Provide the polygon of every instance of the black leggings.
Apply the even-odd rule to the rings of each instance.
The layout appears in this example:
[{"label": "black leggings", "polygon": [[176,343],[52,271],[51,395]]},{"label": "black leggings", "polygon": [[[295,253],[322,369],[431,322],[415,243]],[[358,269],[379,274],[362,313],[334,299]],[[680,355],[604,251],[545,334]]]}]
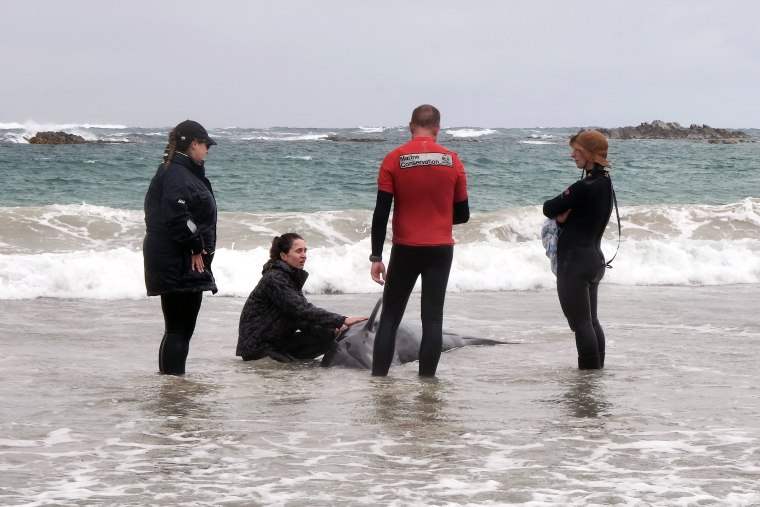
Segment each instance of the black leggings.
[{"label": "black leggings", "polygon": [[290,335],[282,346],[276,349],[270,349],[261,351],[255,354],[242,356],[243,361],[257,360],[265,357],[269,357],[279,362],[286,363],[290,363],[302,360],[313,359],[326,353],[332,346],[335,342],[336,334],[336,328],[324,328],[303,326],[301,329]]},{"label": "black leggings", "polygon": [[159,372],[166,374],[173,374],[177,375],[185,373],[185,364],[189,349],[189,343],[194,331],[202,300],[202,292],[180,293],[166,294],[161,296],[161,303],[165,324],[165,332],[159,350]]},{"label": "black leggings", "polygon": [[[301,360],[313,359],[324,354],[331,348],[335,341],[336,335],[336,328],[303,327],[291,335],[287,340],[282,349],[271,349],[264,352],[265,355],[279,362],[288,363]],[[246,356],[242,358],[246,361]]]},{"label": "black leggings", "polygon": [[422,278],[421,297],[421,306],[422,336],[419,353],[419,375],[424,376],[434,376],[438,365],[442,346],[443,310],[446,290],[453,257],[453,246],[446,245],[442,246],[416,247],[401,245],[393,245],[391,252],[384,289],[382,311],[373,349],[372,375],[383,376],[387,374],[394,357],[396,332],[404,314],[407,303],[418,277]]},{"label": "black leggings", "polygon": [[605,335],[597,317],[597,298],[598,286],[605,273],[605,266],[603,258],[593,252],[582,250],[576,250],[565,253],[559,263],[557,278],[557,288],[560,304],[563,312],[568,321],[570,328],[574,331],[578,356],[578,368],[583,369],[598,369],[604,367],[605,349]]}]

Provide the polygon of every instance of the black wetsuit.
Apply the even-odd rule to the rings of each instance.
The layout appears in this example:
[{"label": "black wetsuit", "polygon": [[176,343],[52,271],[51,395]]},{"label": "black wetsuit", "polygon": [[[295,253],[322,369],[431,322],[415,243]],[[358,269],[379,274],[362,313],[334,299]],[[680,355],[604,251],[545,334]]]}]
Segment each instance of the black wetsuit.
[{"label": "black wetsuit", "polygon": [[604,367],[605,349],[605,335],[597,317],[597,299],[598,285],[605,272],[605,259],[600,247],[601,239],[611,214],[613,199],[612,185],[608,172],[598,166],[586,173],[586,177],[575,183],[558,196],[545,202],[543,206],[543,214],[551,219],[568,210],[572,210],[561,228],[557,249],[558,266],[557,279],[557,290],[562,310],[575,334],[578,357],[578,367],[582,369],[598,369]]},{"label": "black wetsuit", "polygon": [[[419,375],[434,377],[441,354],[444,300],[453,258],[453,245],[413,246],[394,244],[391,251],[383,293],[383,308],[373,347],[372,374],[382,376],[387,375],[395,353],[395,337],[409,299],[418,278],[422,279],[421,308],[422,335],[419,353]],[[373,255],[378,255],[382,251],[393,195],[382,191],[378,191],[376,207],[373,216],[371,239]],[[453,204],[452,224],[466,223],[470,216],[468,199]]]},{"label": "black wetsuit", "polygon": [[422,335],[419,353],[419,374],[423,376],[431,376],[435,375],[442,348],[443,310],[446,290],[453,257],[453,246],[448,245],[417,247],[402,245],[392,245],[391,253],[383,295],[383,309],[374,344],[373,357],[373,375],[386,375],[394,357],[396,332],[399,326],[409,299],[418,277],[422,279],[421,308]]}]

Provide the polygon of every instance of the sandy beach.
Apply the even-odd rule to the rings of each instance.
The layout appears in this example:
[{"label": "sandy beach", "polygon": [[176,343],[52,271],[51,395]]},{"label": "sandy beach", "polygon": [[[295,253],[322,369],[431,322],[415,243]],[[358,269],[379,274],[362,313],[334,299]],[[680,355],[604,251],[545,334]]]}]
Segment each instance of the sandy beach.
[{"label": "sandy beach", "polygon": [[[237,322],[244,299],[206,297],[190,352],[187,375],[181,378],[157,375],[156,358],[162,323],[158,299],[105,301],[44,299],[5,301],[0,331],[0,390],[3,406],[0,427],[0,503],[10,505],[532,505],[754,505],[759,503],[760,457],[760,325],[756,285],[708,287],[625,287],[602,284],[600,315],[608,337],[607,368],[599,372],[577,371],[573,339],[561,315],[554,291],[452,293],[447,297],[446,329],[518,343],[456,350],[443,354],[436,381],[419,380],[415,363],[394,367],[387,379],[372,378],[367,371],[320,368],[314,364],[282,365],[267,360],[246,364],[234,356]],[[369,312],[378,295],[311,295],[313,303],[348,314]],[[406,318],[413,319],[418,310],[418,297],[413,296]]]}]

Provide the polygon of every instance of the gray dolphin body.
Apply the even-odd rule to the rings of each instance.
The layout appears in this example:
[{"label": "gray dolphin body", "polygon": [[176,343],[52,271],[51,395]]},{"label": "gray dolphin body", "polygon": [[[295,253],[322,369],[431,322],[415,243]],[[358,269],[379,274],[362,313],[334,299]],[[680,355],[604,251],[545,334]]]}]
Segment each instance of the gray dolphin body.
[{"label": "gray dolphin body", "polygon": [[[379,323],[382,298],[377,303],[371,315],[366,323],[358,323],[343,331],[336,339],[336,343],[324,354],[321,364],[324,368],[336,366],[361,369],[371,369],[372,365],[374,340]],[[404,324],[403,319],[396,334],[395,356],[392,364],[402,364],[418,360],[422,333],[421,326],[414,327]],[[506,342],[488,339],[467,337],[443,331],[442,351],[446,351],[451,349],[473,345],[490,345],[505,344]]]}]

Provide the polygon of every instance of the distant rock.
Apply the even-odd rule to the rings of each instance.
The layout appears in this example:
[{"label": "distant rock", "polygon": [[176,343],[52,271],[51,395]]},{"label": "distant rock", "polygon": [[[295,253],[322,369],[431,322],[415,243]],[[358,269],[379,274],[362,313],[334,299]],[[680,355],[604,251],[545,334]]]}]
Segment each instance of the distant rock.
[{"label": "distant rock", "polygon": [[104,140],[90,141],[86,140],[81,136],[60,131],[55,132],[49,131],[44,132],[39,132],[31,138],[25,138],[31,144],[51,144],[55,145],[66,144],[121,144],[128,141],[114,141]]},{"label": "distant rock", "polygon": [[383,142],[387,140],[380,138],[360,137],[352,137],[333,135],[328,135],[325,139],[330,141],[339,142]]},{"label": "distant rock", "polygon": [[687,128],[676,122],[664,122],[660,120],[656,120],[651,123],[643,123],[635,127],[631,126],[608,129],[603,128],[597,129],[609,139],[675,139],[698,140],[707,140],[712,143],[721,143],[730,144],[751,141],[752,137],[744,132],[710,127],[711,126],[693,124]]},{"label": "distant rock", "polygon": [[49,131],[47,132],[39,132],[33,137],[28,139],[29,144],[52,144],[56,145],[61,144],[84,144],[89,143],[82,136],[61,132],[55,132]]}]

